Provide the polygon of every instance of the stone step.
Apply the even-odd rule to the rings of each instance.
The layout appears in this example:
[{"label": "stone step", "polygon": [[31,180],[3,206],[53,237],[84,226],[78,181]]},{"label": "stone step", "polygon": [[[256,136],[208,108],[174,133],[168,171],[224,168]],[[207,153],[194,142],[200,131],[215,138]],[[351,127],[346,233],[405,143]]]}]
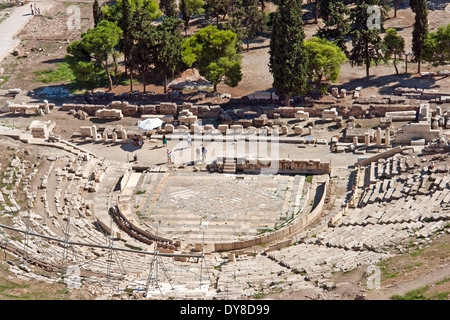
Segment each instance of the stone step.
[{"label": "stone step", "polygon": [[223,172],[224,173],[236,173],[236,164],[234,163],[224,163]]}]

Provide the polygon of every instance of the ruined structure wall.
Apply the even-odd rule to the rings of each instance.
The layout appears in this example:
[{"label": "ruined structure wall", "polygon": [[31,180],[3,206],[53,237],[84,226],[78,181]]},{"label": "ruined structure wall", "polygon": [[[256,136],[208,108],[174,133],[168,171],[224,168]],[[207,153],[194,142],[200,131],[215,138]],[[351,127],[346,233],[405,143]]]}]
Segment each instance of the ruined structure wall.
[{"label": "ruined structure wall", "polygon": [[[191,103],[177,104],[174,102],[162,102],[159,104],[133,105],[125,101],[112,101],[109,105],[91,104],[82,104],[64,103],[60,110],[67,111],[74,110],[76,111],[81,110],[85,112],[90,116],[95,116],[95,111],[103,109],[116,109],[121,110],[124,116],[135,116],[139,114],[154,114],[171,115],[176,116],[181,110],[188,110],[194,115],[200,118],[219,118],[225,111],[218,105],[194,105]],[[275,114],[279,114],[281,118],[294,118],[297,111],[308,112],[310,117],[321,117],[323,111],[331,108],[335,108],[339,116],[346,118],[353,116],[358,117],[368,115],[379,117],[384,117],[386,112],[399,111],[418,111],[418,106],[403,104],[373,104],[367,105],[356,103],[350,106],[335,104],[321,106],[312,104],[310,106],[302,107],[269,106],[260,108],[259,113],[267,115],[268,118],[273,119]]]},{"label": "ruined structure wall", "polygon": [[[323,174],[329,174],[331,171],[330,163],[320,162],[320,160],[290,159],[266,160],[262,164],[261,159],[255,159],[245,158],[245,160],[234,158],[230,161],[237,163],[236,170],[248,173],[254,173],[259,174],[265,169],[270,170],[272,166],[275,168],[278,174],[314,174],[318,175]],[[216,170],[222,173],[225,161],[219,160],[216,164]]]},{"label": "ruined structure wall", "polygon": [[403,127],[403,132],[397,132],[395,136],[395,143],[400,144],[410,144],[412,140],[420,139],[424,139],[426,143],[430,142],[440,137],[440,130],[433,130],[429,124],[430,123],[421,124],[423,123],[412,123]]},{"label": "ruined structure wall", "polygon": [[369,115],[376,117],[385,117],[387,111],[388,112],[409,111],[414,111],[417,113],[419,110],[419,106],[409,105],[370,105],[369,110]]}]

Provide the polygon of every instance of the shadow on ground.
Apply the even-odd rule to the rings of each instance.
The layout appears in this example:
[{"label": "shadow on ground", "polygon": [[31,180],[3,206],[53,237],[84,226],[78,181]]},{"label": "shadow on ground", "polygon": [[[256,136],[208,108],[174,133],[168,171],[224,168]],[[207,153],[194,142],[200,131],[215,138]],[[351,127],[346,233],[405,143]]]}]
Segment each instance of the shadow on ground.
[{"label": "shadow on ground", "polygon": [[370,87],[375,87],[379,88],[379,94],[387,95],[395,93],[395,87],[407,87],[427,89],[437,89],[441,87],[438,82],[446,77],[423,78],[417,77],[413,77],[409,74],[391,74],[393,75],[375,76],[369,76],[369,81],[366,81],[365,77],[352,80],[342,84],[340,87],[349,90],[353,90],[357,87],[362,87],[362,89]]}]

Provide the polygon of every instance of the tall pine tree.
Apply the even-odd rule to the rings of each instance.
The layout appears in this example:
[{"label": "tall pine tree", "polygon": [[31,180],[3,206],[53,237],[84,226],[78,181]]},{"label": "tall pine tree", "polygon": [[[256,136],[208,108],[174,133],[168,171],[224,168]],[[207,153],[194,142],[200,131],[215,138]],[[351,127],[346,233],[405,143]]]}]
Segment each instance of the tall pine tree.
[{"label": "tall pine tree", "polygon": [[219,21],[220,15],[222,15],[224,19],[225,17],[228,13],[230,4],[230,0],[206,0],[205,3],[205,7],[207,15],[207,16],[212,17],[216,19],[216,26],[219,27]]},{"label": "tall pine tree", "polygon": [[[156,47],[158,35],[157,34],[156,26],[152,24],[153,19],[149,13],[145,8],[138,6],[134,12],[130,28],[132,33],[133,42],[133,46],[131,47],[129,65],[134,70],[138,71],[143,85],[143,91],[146,92],[146,76],[150,71],[156,62]],[[132,81],[132,77],[130,77],[130,84]],[[132,75],[131,71],[129,75]]]},{"label": "tall pine tree", "polygon": [[185,35],[187,35],[187,31],[189,27],[189,23],[192,16],[196,14],[200,14],[204,12],[203,5],[204,7],[205,3],[203,0],[180,0],[179,3],[179,9],[181,16],[182,21],[183,19]]},{"label": "tall pine tree", "polygon": [[99,5],[98,0],[95,0],[93,6],[93,13],[94,27],[96,27],[99,22],[103,19],[103,14]]},{"label": "tall pine tree", "polygon": [[[121,51],[124,56],[125,69],[125,73],[127,73],[129,65],[128,64],[128,60],[130,60],[131,49],[133,45],[133,39],[131,27],[132,25],[133,14],[131,9],[130,0],[122,0],[121,13],[121,17],[119,21],[119,26],[122,30],[123,34],[121,41],[119,44]],[[132,92],[132,81],[130,81],[130,89]],[[130,70],[130,74],[132,77],[132,70]]]},{"label": "tall pine tree", "polygon": [[285,97],[286,106],[290,106],[290,99],[293,94],[301,94],[306,91],[308,74],[307,75],[308,53],[304,45],[305,34],[303,29],[302,10],[302,0],[280,0],[277,10],[274,16],[273,29],[270,41],[270,50],[269,67],[274,79],[273,86],[278,94]]},{"label": "tall pine tree", "polygon": [[382,44],[380,34],[380,29],[376,27],[369,29],[368,22],[370,19],[370,14],[368,8],[369,5],[374,5],[377,1],[364,1],[358,0],[355,7],[352,10],[350,15],[352,23],[351,28],[350,35],[352,39],[352,43],[353,47],[350,53],[350,61],[352,66],[356,65],[358,66],[365,65],[366,71],[366,81],[369,81],[369,70],[372,62],[378,63],[382,58],[382,52],[381,54]]},{"label": "tall pine tree", "polygon": [[318,36],[333,42],[340,47],[347,56],[349,55],[348,50],[346,44],[346,38],[350,31],[350,24],[347,16],[349,15],[350,9],[346,6],[342,0],[320,0],[320,14],[322,17],[324,25],[318,31]]},{"label": "tall pine tree", "polygon": [[159,6],[162,12],[168,17],[172,18],[176,18],[178,12],[177,11],[176,1],[174,0],[160,0]]},{"label": "tall pine tree", "polygon": [[314,23],[318,24],[318,20],[320,13],[321,1],[323,0],[307,0],[307,3],[314,3]]},{"label": "tall pine tree", "polygon": [[185,65],[182,60],[182,49],[183,37],[180,32],[180,28],[181,21],[173,18],[165,18],[161,24],[157,26],[157,37],[156,52],[155,71],[163,78],[164,92],[167,93],[167,82],[168,78],[172,78],[175,74],[185,69]]},{"label": "tall pine tree", "polygon": [[234,11],[230,15],[231,21],[227,27],[238,35],[238,40],[245,39],[247,48],[247,51],[249,51],[249,45],[251,40],[255,38],[258,32],[264,32],[267,26],[266,24],[267,20],[264,12],[260,10],[258,0],[236,0],[234,3]]},{"label": "tall pine tree", "polygon": [[179,9],[184,26],[185,35],[187,35],[187,31],[189,27],[190,17],[191,15],[188,8],[187,1],[188,0],[180,0],[179,5]]},{"label": "tall pine tree", "polygon": [[421,58],[422,52],[424,47],[428,32],[428,15],[427,0],[410,0],[410,5],[412,10],[415,14],[415,21],[413,25],[412,40],[412,51],[414,54],[415,61],[418,63],[418,73],[420,73],[421,62]]},{"label": "tall pine tree", "polygon": [[242,18],[241,25],[243,27],[246,40],[247,47],[247,51],[249,51],[249,44],[250,40],[254,39],[258,32],[263,31],[266,25],[266,16],[264,12],[260,10],[259,11],[258,0],[242,0],[242,6],[244,13]]}]

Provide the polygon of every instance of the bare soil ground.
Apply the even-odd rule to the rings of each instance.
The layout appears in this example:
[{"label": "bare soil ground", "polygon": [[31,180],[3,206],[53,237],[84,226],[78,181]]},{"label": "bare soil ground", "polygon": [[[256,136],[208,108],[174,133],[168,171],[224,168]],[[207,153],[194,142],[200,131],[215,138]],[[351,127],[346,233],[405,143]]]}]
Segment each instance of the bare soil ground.
[{"label": "bare soil ground", "polygon": [[[350,272],[335,275],[337,288],[320,296],[315,292],[285,292],[267,295],[267,299],[303,300],[312,299],[353,299],[360,293],[368,299],[389,299],[394,293],[403,294],[408,291],[429,285],[426,295],[431,298],[436,298],[436,292],[445,293],[450,291],[449,285],[450,281],[438,282],[449,277],[450,239],[447,227],[447,234],[442,235],[431,243],[420,243],[420,240],[412,240],[411,250],[393,258],[381,265],[382,275],[381,289],[367,290],[367,266],[362,266]],[[56,64],[63,61],[67,44],[77,38],[92,25],[91,12],[91,3],[65,2],[54,2],[53,9],[42,17],[34,17],[20,33],[22,40],[20,48],[23,53],[20,57],[9,56],[0,63],[0,67],[4,68],[4,76],[12,76],[0,89],[21,88],[23,93],[16,96],[13,102],[42,102],[31,95],[34,90],[48,86],[67,85],[66,82],[46,84],[35,81],[34,71],[56,68]],[[398,64],[400,75],[396,75],[392,64],[381,64],[370,68],[371,78],[369,82],[365,82],[365,67],[352,67],[348,62],[342,66],[339,80],[333,85],[352,90],[358,86],[363,86],[362,96],[393,94],[396,86],[423,88],[450,89],[450,77],[444,78],[422,79],[417,73],[417,64],[408,63],[408,74],[405,73],[405,61]],[[223,84],[218,86],[218,91],[230,93],[234,97],[240,97],[259,91],[272,89],[272,76],[268,69],[269,53],[269,38],[262,36],[252,42],[249,52],[242,52],[243,60],[243,79],[237,87],[231,88]],[[3,263],[13,258],[0,249],[0,299],[95,299],[89,292],[66,292],[64,284],[29,283],[14,277],[10,272],[5,270]],[[402,4],[396,18],[390,18],[384,23],[385,28],[394,26],[406,40],[406,50],[410,52],[412,25],[415,17],[406,4]],[[89,121],[76,120],[58,112],[52,112],[50,117],[58,122],[54,132],[67,139],[82,125],[89,125]],[[450,4],[441,1],[439,6],[430,7],[429,18],[429,26],[431,31],[442,25],[450,23]],[[82,20],[81,29],[70,33],[64,32],[66,24],[66,8],[72,4],[80,4]],[[308,38],[314,35],[317,25],[312,23],[310,6],[305,6],[306,23],[304,29]],[[30,122],[30,118],[7,118],[8,122],[23,128]],[[2,145],[0,161],[4,162],[13,154],[13,150],[5,151],[6,145]],[[146,90],[162,93],[162,85],[148,85]],[[422,71],[440,70],[445,69],[450,70],[450,66],[434,68],[423,64]],[[128,85],[114,87],[113,91],[118,93],[129,91]],[[123,125],[135,125],[136,119],[124,119]],[[0,106],[11,97],[0,96]],[[33,295],[36,291],[47,292],[48,296]],[[341,185],[336,195],[346,192]],[[201,25],[194,23],[190,33]],[[142,90],[142,85],[135,84],[135,90]],[[392,10],[388,16],[394,16]],[[188,72],[185,77],[193,75]],[[269,5],[268,10],[274,10]]]},{"label": "bare soil ground", "polygon": [[[32,96],[31,92],[50,85],[54,86],[66,83],[53,83],[48,85],[36,81],[36,77],[33,72],[39,70],[46,70],[56,68],[56,64],[63,61],[68,43],[80,37],[81,33],[93,26],[91,15],[91,4],[83,2],[55,2],[51,10],[42,16],[33,17],[19,35],[22,41],[19,48],[24,54],[18,57],[8,56],[0,65],[5,69],[3,74],[13,76],[1,88],[21,88],[24,93],[15,97],[18,102],[29,100]],[[421,78],[417,71],[417,64],[409,62],[406,74],[405,60],[398,62],[399,75],[396,74],[392,63],[382,63],[370,68],[371,80],[365,81],[365,66],[353,66],[348,62],[342,66],[338,81],[332,85],[352,90],[359,86],[363,88],[361,92],[362,96],[394,94],[394,90],[397,86],[429,89],[450,88],[450,77]],[[243,97],[256,91],[273,90],[272,86],[273,78],[269,70],[269,45],[270,39],[268,35],[263,35],[252,41],[248,53],[243,43],[242,59],[242,70],[243,78],[237,87],[232,88],[224,84],[219,84],[218,92],[229,93],[234,97]],[[406,41],[406,52],[411,53],[411,37],[414,14],[404,3],[404,8],[398,11],[397,18],[393,18],[392,10],[384,24],[385,28],[394,27]],[[450,5],[444,4],[429,12],[429,31],[435,31],[438,27],[450,23]],[[66,26],[67,22],[67,6],[76,4],[81,8],[81,29],[68,31]],[[304,15],[306,20],[304,28],[307,38],[313,37],[317,29],[322,23],[320,19],[318,24],[312,23],[310,5],[306,5]],[[204,19],[193,20],[189,33],[193,32],[206,23]],[[421,71],[434,71],[448,69],[448,66],[434,67],[424,64]],[[162,86],[157,84],[147,84],[147,91],[163,92]],[[119,85],[113,88],[113,92],[118,93],[130,91],[129,85]],[[135,82],[133,90],[144,91],[141,83]],[[270,3],[265,10],[269,12],[274,10],[274,6]]]}]

